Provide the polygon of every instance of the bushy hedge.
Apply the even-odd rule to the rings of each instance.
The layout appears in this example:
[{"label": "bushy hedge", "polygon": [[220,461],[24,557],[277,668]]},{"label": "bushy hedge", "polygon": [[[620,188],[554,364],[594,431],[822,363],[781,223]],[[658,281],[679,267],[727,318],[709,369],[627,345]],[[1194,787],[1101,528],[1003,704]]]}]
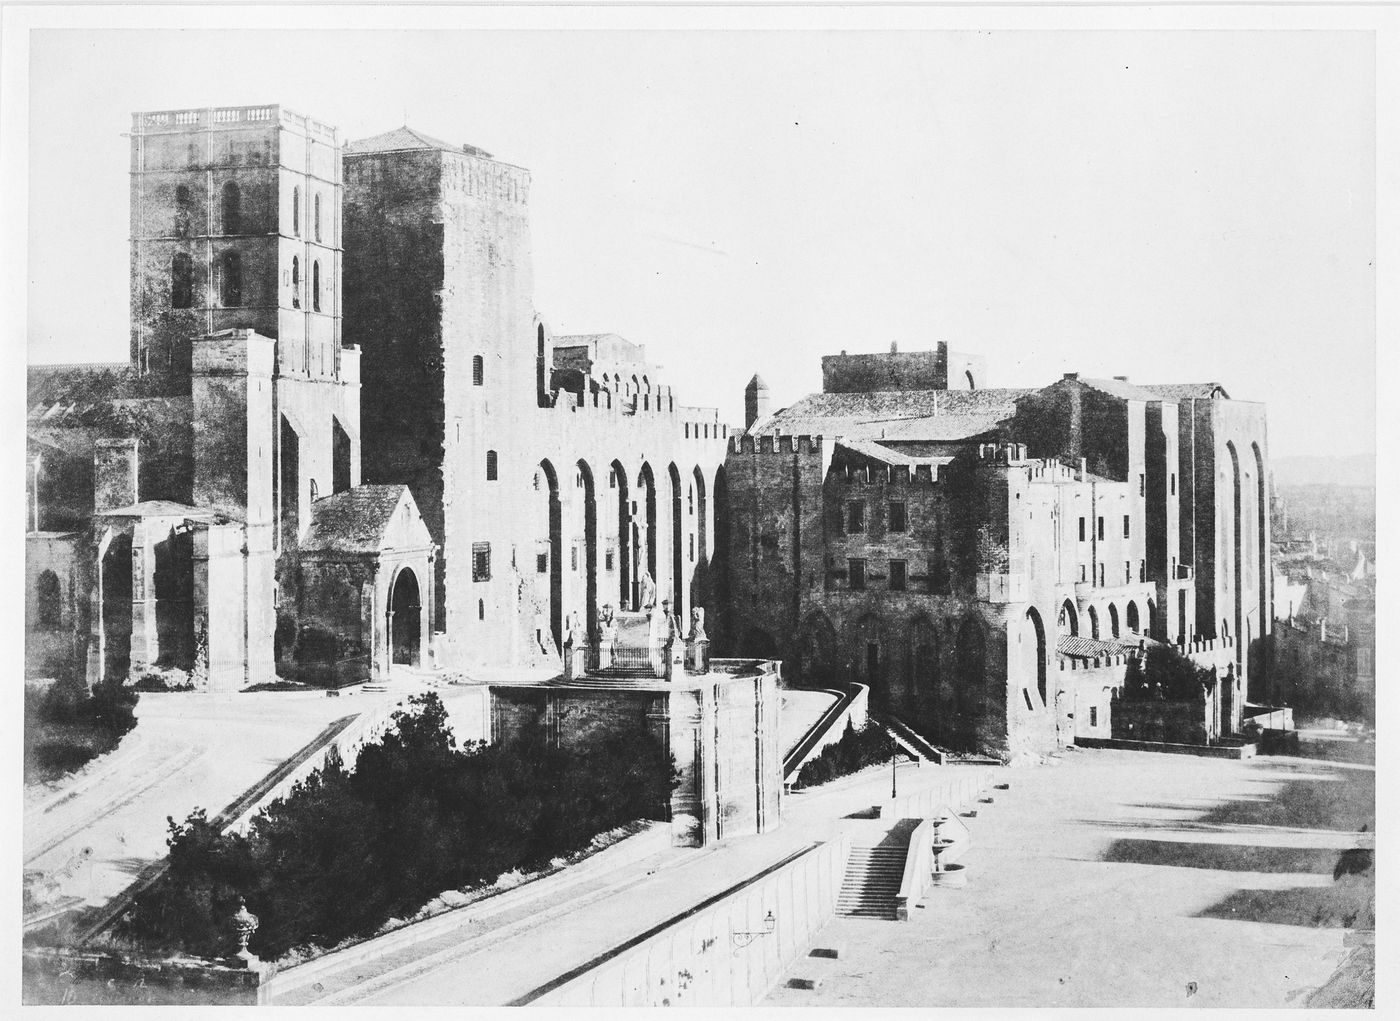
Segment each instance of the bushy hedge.
[{"label": "bushy hedge", "polygon": [[116,681],[106,681],[95,685],[90,694],[80,684],[61,682],[43,691],[26,688],[24,731],[24,767],[26,783],[51,781],[116,748],[124,735],[136,726],[135,707],[140,695]]},{"label": "bushy hedge", "polygon": [[858,731],[848,719],[845,731],[838,741],[828,746],[801,768],[795,786],[799,788],[812,787],[852,773],[871,765],[888,761],[896,752],[895,743],[884,729],[873,723],[868,723]]},{"label": "bushy hedge", "polygon": [[1167,645],[1152,645],[1147,648],[1145,657],[1134,657],[1129,659],[1125,669],[1123,692],[1125,698],[1142,700],[1157,698],[1173,701],[1188,701],[1202,698],[1203,686],[1213,686],[1215,679],[1211,670],[1199,666],[1186,655]]},{"label": "bushy hedge", "polygon": [[490,882],[511,869],[533,869],[586,846],[596,834],[639,818],[666,819],[675,770],[657,742],[633,737],[597,742],[581,750],[561,750],[537,741],[456,749],[440,698],[431,693],[414,697],[381,742],[362,748],[353,772],[333,762],[256,816],[248,836],[222,835],[200,810],[181,823],[170,820],[170,869],[162,881],[140,898],[118,928],[119,937],[139,942],[147,951],[181,951],[200,956],[223,956],[230,951],[228,924],[240,894],[261,923],[249,947],[265,959],[275,959],[294,947],[330,947],[348,938],[370,936],[389,919],[409,916],[439,893]]}]

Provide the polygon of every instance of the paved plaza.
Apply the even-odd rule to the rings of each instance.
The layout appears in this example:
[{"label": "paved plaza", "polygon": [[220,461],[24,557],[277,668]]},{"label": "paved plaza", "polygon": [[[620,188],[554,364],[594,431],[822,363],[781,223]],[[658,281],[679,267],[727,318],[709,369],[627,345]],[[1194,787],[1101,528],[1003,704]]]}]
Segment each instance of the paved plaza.
[{"label": "paved plaza", "polygon": [[1327,981],[1344,952],[1340,925],[1309,924],[1331,901],[1334,867],[1342,850],[1366,843],[1374,827],[1374,770],[1364,767],[1297,759],[1222,760],[1105,750],[1072,750],[1062,755],[1059,766],[1007,771],[1011,786],[969,822],[974,842],[963,860],[971,874],[966,888],[933,890],[907,923],[837,917],[819,936],[816,945],[840,947],[839,960],[799,959],[789,976],[819,978],[818,990],[776,989],[764,1003],[776,1006],[1073,1007],[1104,1006],[1221,1007],[1300,1007],[1307,994]]}]

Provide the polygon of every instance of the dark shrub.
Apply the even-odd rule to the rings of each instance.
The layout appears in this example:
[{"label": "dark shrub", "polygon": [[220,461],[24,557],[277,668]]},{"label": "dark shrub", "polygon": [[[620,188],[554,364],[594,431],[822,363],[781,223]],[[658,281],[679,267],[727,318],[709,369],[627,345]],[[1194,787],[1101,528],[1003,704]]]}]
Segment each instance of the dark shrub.
[{"label": "dark shrub", "polygon": [[389,919],[411,915],[441,892],[486,883],[513,869],[531,869],[583,848],[599,833],[640,818],[665,819],[676,772],[658,744],[650,739],[604,740],[566,751],[533,739],[507,745],[456,748],[440,698],[429,694],[414,697],[382,740],[361,750],[353,773],[334,760],[257,815],[247,838],[218,835],[200,812],[170,829],[170,869],[165,878],[138,900],[117,931],[155,951],[181,950],[201,955],[228,953],[228,920],[241,893],[261,924],[249,948],[273,960],[295,946],[331,946],[348,938],[370,936]]},{"label": "dark shrub", "polygon": [[135,709],[139,694],[115,681],[106,681],[95,686],[89,695],[79,683],[59,683],[43,691],[25,689],[25,783],[53,781],[117,747],[122,737],[136,726]]},{"label": "dark shrub", "polygon": [[868,723],[858,731],[848,719],[845,731],[838,741],[828,746],[803,766],[794,786],[798,788],[812,787],[860,770],[871,765],[888,761],[896,752],[895,743],[885,730],[874,723]]},{"label": "dark shrub", "polygon": [[1187,701],[1201,698],[1203,685],[1213,686],[1215,679],[1211,670],[1199,666],[1183,653],[1168,645],[1152,645],[1147,647],[1145,657],[1131,657],[1126,665],[1123,693],[1129,699],[1145,699],[1159,697],[1171,701]]}]

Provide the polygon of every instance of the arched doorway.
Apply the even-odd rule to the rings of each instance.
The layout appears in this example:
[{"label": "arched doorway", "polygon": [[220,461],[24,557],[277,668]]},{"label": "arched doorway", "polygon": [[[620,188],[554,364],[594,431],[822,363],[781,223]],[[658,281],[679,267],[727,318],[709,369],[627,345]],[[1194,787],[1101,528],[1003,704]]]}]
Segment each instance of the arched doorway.
[{"label": "arched doorway", "polygon": [[1110,603],[1108,608],[1109,616],[1110,633],[1111,637],[1116,638],[1120,637],[1120,620],[1118,611],[1116,604]]},{"label": "arched doorway", "polygon": [[548,459],[540,462],[533,480],[537,503],[535,566],[538,597],[547,606],[546,617],[556,650],[562,650],[562,601],[562,508],[557,473]]},{"label": "arched doorway", "polygon": [[617,527],[616,534],[618,565],[618,609],[628,609],[631,604],[633,562],[632,555],[632,531],[628,476],[620,462],[614,460],[610,470],[610,485],[616,491],[617,514]]},{"label": "arched doorway", "polygon": [[[1230,578],[1233,597],[1233,633],[1238,638],[1243,632],[1244,606],[1243,577],[1243,552],[1244,538],[1242,532],[1243,521],[1241,468],[1238,454],[1233,442],[1227,442],[1226,446],[1231,460],[1233,501],[1232,529],[1230,539],[1232,558]],[[1237,640],[1235,647],[1235,664],[1237,673],[1243,672],[1243,643]]]},{"label": "arched doorway", "polygon": [[1129,601],[1126,608],[1126,626],[1129,632],[1136,634],[1140,633],[1140,625],[1139,612],[1135,601]]},{"label": "arched doorway", "polygon": [[585,460],[579,460],[577,464],[580,484],[579,490],[583,503],[584,551],[585,601],[586,625],[591,636],[595,630],[598,614],[597,526],[597,509],[593,473]]},{"label": "arched doorway", "polygon": [[1036,662],[1036,682],[1042,705],[1048,706],[1047,661],[1046,635],[1042,620],[1037,610],[1033,606],[1027,610],[1026,616],[1032,627],[1034,633]]},{"label": "arched doorway", "polygon": [[387,628],[392,665],[420,666],[421,645],[421,599],[419,583],[415,573],[411,567],[402,567],[392,582],[387,614]]},{"label": "arched doorway", "polygon": [[117,534],[112,537],[101,559],[100,578],[103,648],[103,678],[109,681],[125,681],[130,671],[132,612],[132,543],[130,534]]},{"label": "arched doorway", "polygon": [[658,598],[660,598],[657,565],[657,509],[656,486],[653,472],[649,464],[643,463],[637,479],[638,510],[642,513],[642,521],[633,523],[633,558],[638,567],[638,577],[633,586],[632,607],[638,610],[642,609],[643,593],[640,578],[643,570],[649,575],[653,583],[658,585]]},{"label": "arched doorway", "polygon": [[1090,636],[1094,639],[1100,639],[1099,619],[1097,611],[1095,607],[1091,606],[1088,609],[1088,615],[1090,627]]},{"label": "arched doorway", "polygon": [[685,527],[684,506],[680,475],[676,466],[673,462],[668,468],[668,475],[671,491],[671,587],[672,613],[683,620],[685,616],[684,555],[684,531]]}]

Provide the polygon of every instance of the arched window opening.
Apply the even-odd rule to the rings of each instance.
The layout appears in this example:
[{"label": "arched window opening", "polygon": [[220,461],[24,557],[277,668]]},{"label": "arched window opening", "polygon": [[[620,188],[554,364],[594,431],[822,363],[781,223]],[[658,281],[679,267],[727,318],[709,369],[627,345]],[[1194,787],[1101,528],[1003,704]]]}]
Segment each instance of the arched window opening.
[{"label": "arched window opening", "polygon": [[176,309],[187,309],[193,306],[193,265],[190,255],[178,251],[172,258],[171,277],[171,306]]},{"label": "arched window opening", "polygon": [[1090,637],[1096,639],[1100,638],[1098,614],[1096,608],[1092,606],[1088,609],[1089,622],[1090,624]]},{"label": "arched window opening", "polygon": [[221,307],[239,307],[242,303],[242,285],[241,258],[238,252],[224,252],[217,263],[219,274],[218,289]]},{"label": "arched window opening", "polygon": [[294,236],[301,237],[300,214],[300,192],[299,187],[294,187],[292,194],[292,219]]},{"label": "arched window opening", "polygon": [[191,216],[191,207],[192,203],[190,190],[188,186],[182,184],[176,188],[175,199],[176,197],[174,232],[177,236],[185,236],[189,235]]},{"label": "arched window opening", "polygon": [[318,191],[314,198],[313,207],[314,239],[318,242],[322,241],[321,218],[321,195]]},{"label": "arched window opening", "polygon": [[224,184],[221,194],[221,222],[224,234],[237,234],[241,232],[241,194],[238,186],[235,182],[229,181]]},{"label": "arched window opening", "polygon": [[313,260],[312,287],[312,297],[313,311],[321,312],[321,277],[320,273],[319,260]]},{"label": "arched window opening", "polygon": [[351,488],[353,450],[350,437],[337,418],[332,418],[332,487],[335,494]]},{"label": "arched window opening", "polygon": [[1119,614],[1116,605],[1110,603],[1109,608],[1109,614],[1110,632],[1112,637],[1117,638],[1120,636],[1120,627]]},{"label": "arched window opening", "polygon": [[1066,632],[1071,636],[1077,636],[1079,632],[1078,625],[1077,613],[1072,603],[1067,600],[1061,606],[1058,616],[1058,627],[1062,632]]},{"label": "arched window opening", "polygon": [[1129,631],[1135,633],[1140,633],[1140,625],[1139,612],[1135,602],[1130,601],[1127,606],[1126,611],[1126,626]]},{"label": "arched window opening", "polygon": [[486,479],[489,481],[495,481],[498,477],[498,463],[497,452],[494,450],[488,450],[486,454]]},{"label": "arched window opening", "polygon": [[38,629],[55,630],[61,626],[62,599],[60,582],[56,574],[51,570],[46,570],[38,575],[36,582],[35,625]]},{"label": "arched window opening", "polygon": [[295,308],[301,308],[300,291],[300,275],[299,258],[293,255],[291,267],[292,306]]},{"label": "arched window opening", "polygon": [[310,502],[314,503],[319,497],[318,484],[314,478],[309,481],[309,494]]},{"label": "arched window opening", "polygon": [[474,355],[472,361],[472,378],[474,386],[482,386],[484,383],[484,358],[480,355]]}]

